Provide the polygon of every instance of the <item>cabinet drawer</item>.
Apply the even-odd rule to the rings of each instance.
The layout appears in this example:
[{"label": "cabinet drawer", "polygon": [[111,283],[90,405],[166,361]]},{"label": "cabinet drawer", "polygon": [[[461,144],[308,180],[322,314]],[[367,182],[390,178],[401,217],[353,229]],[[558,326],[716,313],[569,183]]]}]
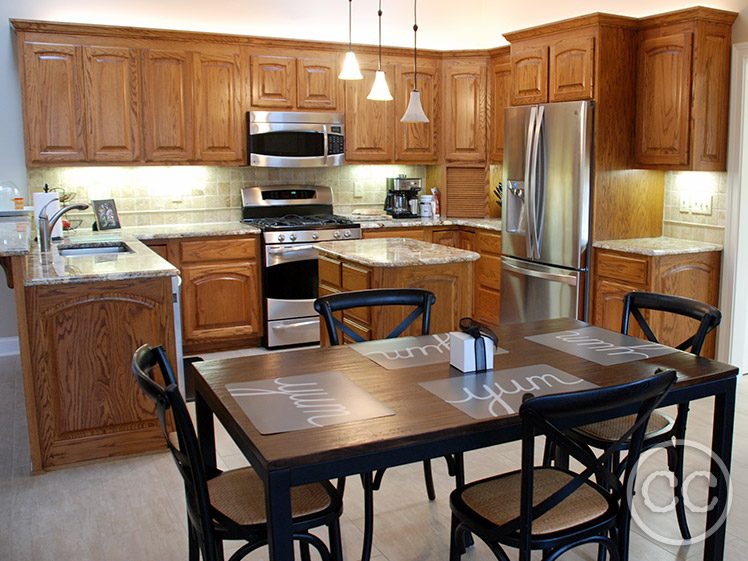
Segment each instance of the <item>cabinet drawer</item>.
[{"label": "cabinet drawer", "polygon": [[180,242],[181,262],[196,262],[256,259],[256,253],[257,239],[253,237],[252,238],[188,241]]},{"label": "cabinet drawer", "polygon": [[341,287],[341,262],[322,255],[320,255],[318,259],[318,266],[319,282],[337,289]]},{"label": "cabinet drawer", "polygon": [[[366,290],[370,288],[370,272],[366,270],[357,268],[345,263],[342,265],[342,285],[345,292],[362,290]],[[359,322],[369,325],[371,324],[371,308],[353,308],[345,312],[345,317],[355,318]]]},{"label": "cabinet drawer", "polygon": [[501,234],[492,234],[481,232],[479,232],[477,236],[477,247],[476,251],[482,254],[486,253],[501,256]]},{"label": "cabinet drawer", "polygon": [[648,284],[649,280],[649,261],[647,258],[609,253],[603,253],[597,255],[597,276],[604,277],[621,281],[625,281],[643,284]]},{"label": "cabinet drawer", "polygon": [[498,290],[500,286],[501,263],[500,258],[490,255],[483,255],[476,262],[475,270],[477,283],[480,286],[492,288]]}]

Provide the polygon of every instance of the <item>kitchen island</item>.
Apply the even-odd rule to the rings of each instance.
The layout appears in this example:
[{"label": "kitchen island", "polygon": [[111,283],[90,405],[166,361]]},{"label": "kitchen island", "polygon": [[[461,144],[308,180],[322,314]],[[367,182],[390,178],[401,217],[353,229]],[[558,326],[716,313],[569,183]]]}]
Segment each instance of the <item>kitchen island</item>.
[{"label": "kitchen island", "polygon": [[[429,290],[435,294],[436,300],[431,312],[431,332],[447,332],[457,329],[460,318],[473,315],[472,292],[474,269],[474,262],[480,257],[479,253],[405,238],[384,238],[326,242],[314,245],[319,252],[319,295],[358,290],[382,288],[421,288]],[[399,324],[402,318],[390,309],[383,308],[379,310],[355,309],[343,313],[343,322],[366,340],[382,339]],[[324,346],[327,341],[327,334],[322,326],[321,341]],[[405,334],[412,335],[421,334],[412,326]]]}]

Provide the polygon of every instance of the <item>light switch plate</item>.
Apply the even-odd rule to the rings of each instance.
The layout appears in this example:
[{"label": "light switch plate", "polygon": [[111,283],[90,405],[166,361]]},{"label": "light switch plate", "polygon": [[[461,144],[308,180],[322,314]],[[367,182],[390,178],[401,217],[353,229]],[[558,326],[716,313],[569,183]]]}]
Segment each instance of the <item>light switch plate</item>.
[{"label": "light switch plate", "polygon": [[690,194],[680,193],[680,205],[679,209],[681,213],[688,213],[690,209],[691,203]]},{"label": "light switch plate", "polygon": [[691,205],[691,213],[696,214],[711,215],[712,211],[712,194],[705,194],[699,193],[697,194],[692,194]]},{"label": "light switch plate", "polygon": [[363,185],[361,181],[354,181],[354,197],[359,198],[363,197]]}]

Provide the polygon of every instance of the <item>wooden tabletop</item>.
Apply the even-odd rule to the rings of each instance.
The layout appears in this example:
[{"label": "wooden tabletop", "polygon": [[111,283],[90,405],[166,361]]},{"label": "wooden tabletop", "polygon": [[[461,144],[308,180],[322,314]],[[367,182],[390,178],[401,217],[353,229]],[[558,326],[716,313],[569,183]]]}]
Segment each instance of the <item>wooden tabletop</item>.
[{"label": "wooden tabletop", "polygon": [[[201,376],[196,376],[196,388],[256,467],[271,471],[333,461],[357,455],[397,450],[435,440],[478,433],[518,423],[517,415],[479,420],[472,418],[420,386],[420,382],[463,375],[447,363],[397,370],[386,370],[347,346],[327,348],[316,348],[194,363]],[[395,411],[395,415],[325,427],[268,435],[260,435],[226,388],[226,384],[329,371],[341,372],[377,399]],[[526,336],[583,327],[588,324],[567,319],[495,327],[500,346],[508,350],[507,354],[497,355],[494,370],[544,363],[601,386],[630,381],[651,376],[657,367],[674,368],[679,372],[678,389],[737,376],[737,368],[679,351],[656,358],[605,367],[525,339]]]}]

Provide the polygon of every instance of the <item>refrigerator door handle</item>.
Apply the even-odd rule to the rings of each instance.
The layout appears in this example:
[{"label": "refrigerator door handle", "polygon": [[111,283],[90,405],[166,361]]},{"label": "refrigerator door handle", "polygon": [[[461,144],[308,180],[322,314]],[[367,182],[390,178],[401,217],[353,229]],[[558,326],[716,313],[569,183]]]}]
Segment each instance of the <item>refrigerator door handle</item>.
[{"label": "refrigerator door handle", "polygon": [[528,217],[532,217],[527,221],[531,232],[530,236],[531,240],[531,250],[530,254],[532,259],[540,260],[539,220],[538,205],[539,201],[538,196],[538,177],[540,138],[543,123],[544,107],[539,105],[535,118],[534,127],[534,132],[531,147],[532,145],[529,191]]},{"label": "refrigerator door handle", "polygon": [[563,274],[543,272],[525,268],[509,263],[506,261],[502,261],[502,267],[507,270],[528,276],[546,280],[559,282],[573,286],[577,286],[577,277],[573,274]]},{"label": "refrigerator door handle", "polygon": [[538,109],[536,105],[531,108],[527,132],[525,164],[524,176],[525,180],[525,198],[524,211],[527,221],[526,246],[528,257],[534,258],[533,247],[534,245],[533,234],[535,227],[534,223],[533,200],[533,176],[531,175],[533,159],[533,141]]}]

